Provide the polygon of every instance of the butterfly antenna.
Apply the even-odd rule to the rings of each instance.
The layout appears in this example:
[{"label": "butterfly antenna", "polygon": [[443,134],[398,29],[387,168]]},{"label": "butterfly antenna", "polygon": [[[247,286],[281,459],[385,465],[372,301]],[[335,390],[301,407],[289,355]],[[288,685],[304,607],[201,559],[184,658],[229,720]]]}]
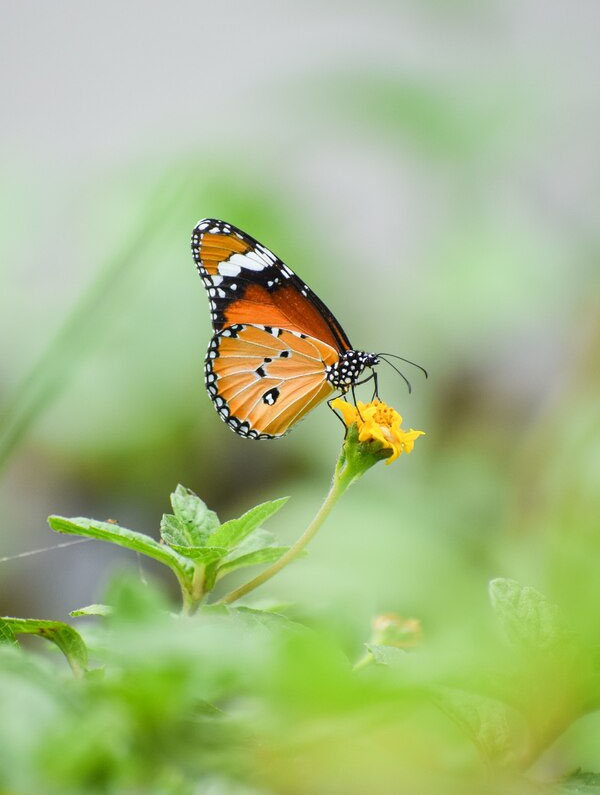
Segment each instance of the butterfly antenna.
[{"label": "butterfly antenna", "polygon": [[390,366],[400,375],[407,385],[409,394],[412,392],[411,384],[404,374],[391,362],[384,358],[381,354],[377,354],[380,358]]},{"label": "butterfly antenna", "polygon": [[423,372],[426,378],[428,378],[428,372],[425,368],[418,364],[412,361],[394,354],[386,353],[385,352],[380,354],[376,354],[379,356],[390,356],[405,362],[417,368]]}]

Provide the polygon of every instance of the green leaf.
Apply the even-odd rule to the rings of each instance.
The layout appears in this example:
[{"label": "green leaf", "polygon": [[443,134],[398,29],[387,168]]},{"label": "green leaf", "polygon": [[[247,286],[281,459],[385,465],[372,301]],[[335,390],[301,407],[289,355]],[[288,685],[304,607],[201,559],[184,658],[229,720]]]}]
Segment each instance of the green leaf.
[{"label": "green leaf", "polygon": [[210,540],[212,545],[226,547],[230,549],[238,544],[271,516],[281,509],[290,497],[286,497],[263,503],[251,509],[240,517],[224,523],[213,533]]},{"label": "green leaf", "polygon": [[600,795],[600,774],[582,771],[578,770],[562,782],[559,793],[565,793],[565,795]]},{"label": "green leaf", "polygon": [[86,616],[104,616],[111,615],[113,611],[110,605],[103,604],[91,604],[91,605],[74,610],[68,614],[73,617]]},{"label": "green leaf", "polygon": [[46,620],[12,618],[3,616],[0,620],[0,625],[6,625],[13,635],[24,634],[34,634],[45,638],[55,644],[63,653],[76,676],[82,676],[87,669],[88,659],[87,649],[83,640],[77,631],[63,622]]},{"label": "green leaf", "polygon": [[546,650],[552,648],[565,639],[567,632],[558,607],[550,602],[540,593],[531,587],[522,585],[514,580],[499,578],[491,581],[489,588],[490,597],[493,608],[505,634],[511,643],[526,649]]},{"label": "green leaf", "polygon": [[260,609],[247,605],[231,606],[220,603],[203,605],[199,610],[199,613],[207,615],[227,616],[231,619],[242,622],[245,626],[261,626],[270,629],[277,629],[279,628],[301,632],[305,632],[306,628],[302,625],[292,620],[281,614],[267,610]]},{"label": "green leaf", "polygon": [[250,626],[255,625],[263,626],[269,629],[276,629],[281,628],[287,630],[292,630],[298,632],[304,632],[306,627],[293,621],[287,617],[281,614],[269,611],[259,609],[244,605],[229,608],[234,612],[245,622]]},{"label": "green leaf", "polygon": [[15,634],[11,628],[4,619],[0,619],[0,644],[18,645],[17,640]]},{"label": "green leaf", "polygon": [[229,550],[223,547],[201,546],[183,546],[176,544],[170,544],[170,547],[183,556],[193,560],[196,563],[200,563],[206,565],[219,561],[228,554]]},{"label": "green leaf", "polygon": [[407,651],[396,647],[383,645],[371,644],[367,643],[365,646],[372,656],[375,664],[380,665],[385,665],[394,667],[404,662],[406,659]]},{"label": "green leaf", "polygon": [[170,514],[164,514],[161,521],[161,537],[166,544],[182,556],[192,559],[196,563],[207,565],[218,561],[227,555],[229,551],[226,547],[211,546],[206,545],[207,540],[212,537],[195,529],[192,533],[180,518]]},{"label": "green leaf", "polygon": [[97,521],[85,518],[69,518],[58,516],[50,516],[48,520],[49,526],[54,530],[61,533],[81,535],[113,543],[143,554],[156,560],[169,567],[182,583],[187,583],[192,573],[192,567],[187,560],[169,547],[144,534],[121,527],[116,524]]},{"label": "green leaf", "polygon": [[170,545],[190,546],[189,533],[185,524],[172,514],[163,514],[160,525],[160,532],[162,540],[166,543]]},{"label": "green leaf", "polygon": [[230,573],[240,568],[261,564],[275,562],[284,554],[288,551],[289,547],[266,547],[236,558],[219,566],[217,573],[217,580]]},{"label": "green leaf", "polygon": [[278,546],[276,536],[270,531],[260,528],[253,531],[232,550],[231,549],[224,562],[218,567],[217,580],[239,568],[266,563],[270,563],[279,559],[290,547]]},{"label": "green leaf", "polygon": [[166,544],[182,556],[192,559],[197,563],[202,563],[206,565],[216,562],[228,554],[229,550],[225,547],[207,546],[206,541],[210,537],[206,534],[195,533],[196,541],[201,541],[201,544],[190,544],[191,537],[188,529],[182,521],[173,515],[164,514],[161,521],[161,537]]},{"label": "green leaf", "polygon": [[272,532],[262,528],[257,528],[232,549],[227,549],[227,561],[230,561],[254,551],[277,545],[277,536]]},{"label": "green leaf", "polygon": [[520,748],[524,747],[526,729],[525,722],[516,711],[502,702],[478,694],[443,686],[434,688],[431,692],[432,699],[437,706],[454,721],[473,742],[486,759],[506,762],[518,757]]},{"label": "green leaf", "polygon": [[195,493],[179,484],[171,495],[171,502],[175,516],[179,521],[184,531],[188,546],[202,546],[207,535],[213,532],[218,528],[220,523],[217,514],[209,509],[205,504]]}]

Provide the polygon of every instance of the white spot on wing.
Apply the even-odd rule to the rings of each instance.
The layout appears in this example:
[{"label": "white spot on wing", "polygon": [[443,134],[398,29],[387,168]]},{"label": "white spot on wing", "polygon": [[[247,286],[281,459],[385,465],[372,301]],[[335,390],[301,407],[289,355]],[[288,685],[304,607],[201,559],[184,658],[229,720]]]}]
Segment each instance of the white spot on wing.
[{"label": "white spot on wing", "polygon": [[229,258],[231,259],[225,262],[221,262],[218,267],[219,274],[223,276],[231,277],[235,277],[239,275],[241,270],[241,266],[231,262],[233,258]]},{"label": "white spot on wing", "polygon": [[[244,268],[249,270],[258,271],[264,270],[266,264],[261,260],[251,259],[249,255],[245,255],[237,253],[230,257],[226,264],[232,264],[236,266],[240,269]],[[219,270],[221,270],[221,266],[219,266]],[[232,275],[237,275],[238,272]]]},{"label": "white spot on wing", "polygon": [[266,265],[264,257],[256,251],[250,251],[243,255],[246,259],[250,259],[257,263],[262,268]]}]

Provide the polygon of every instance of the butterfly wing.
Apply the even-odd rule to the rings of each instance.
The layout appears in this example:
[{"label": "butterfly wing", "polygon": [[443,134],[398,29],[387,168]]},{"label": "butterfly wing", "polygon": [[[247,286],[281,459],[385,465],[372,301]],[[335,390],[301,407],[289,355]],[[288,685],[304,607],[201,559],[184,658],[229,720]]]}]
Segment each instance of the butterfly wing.
[{"label": "butterfly wing", "polygon": [[208,292],[213,326],[216,332],[235,324],[258,324],[297,331],[323,341],[342,354],[352,347],[343,329],[328,308],[293,271],[268,249],[253,238],[230,224],[214,219],[204,219],[197,224],[192,235],[192,250],[197,267]]},{"label": "butterfly wing", "polygon": [[213,335],[206,358],[205,375],[207,390],[221,418],[238,434],[255,439],[269,439],[282,436],[311,409],[331,394],[333,388],[326,378],[326,368],[338,360],[338,352],[326,342],[296,331],[253,324],[234,324]]}]

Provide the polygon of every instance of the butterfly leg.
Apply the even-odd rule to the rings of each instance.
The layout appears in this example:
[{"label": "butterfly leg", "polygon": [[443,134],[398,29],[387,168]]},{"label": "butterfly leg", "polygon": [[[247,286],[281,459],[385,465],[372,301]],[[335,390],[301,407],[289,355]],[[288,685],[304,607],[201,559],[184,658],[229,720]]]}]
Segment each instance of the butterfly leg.
[{"label": "butterfly leg", "polygon": [[372,375],[374,382],[374,389],[373,394],[371,400],[372,401],[376,399],[379,400],[378,385],[378,375],[376,371],[374,370],[372,374]]},{"label": "butterfly leg", "polygon": [[[351,388],[352,396],[355,406],[357,409],[358,414],[361,420],[364,421],[364,418],[363,418],[359,408],[358,409],[357,401],[355,393],[355,384],[352,384]],[[361,383],[363,382],[358,382]]]},{"label": "butterfly leg", "polygon": [[[334,414],[339,421],[343,423],[345,433],[345,437],[347,433],[347,428],[345,423],[343,419],[332,406],[331,404],[333,400],[337,399],[338,396],[334,396],[326,401],[329,408]],[[346,393],[341,393],[344,394]]]},{"label": "butterfly leg", "polygon": [[377,374],[374,370],[370,375],[361,381],[359,381],[351,386],[351,390],[354,402],[357,409],[360,417],[363,419],[358,408],[357,403],[355,392],[355,387],[369,382],[374,379],[375,385],[372,401],[376,396],[378,399],[378,389]]}]

